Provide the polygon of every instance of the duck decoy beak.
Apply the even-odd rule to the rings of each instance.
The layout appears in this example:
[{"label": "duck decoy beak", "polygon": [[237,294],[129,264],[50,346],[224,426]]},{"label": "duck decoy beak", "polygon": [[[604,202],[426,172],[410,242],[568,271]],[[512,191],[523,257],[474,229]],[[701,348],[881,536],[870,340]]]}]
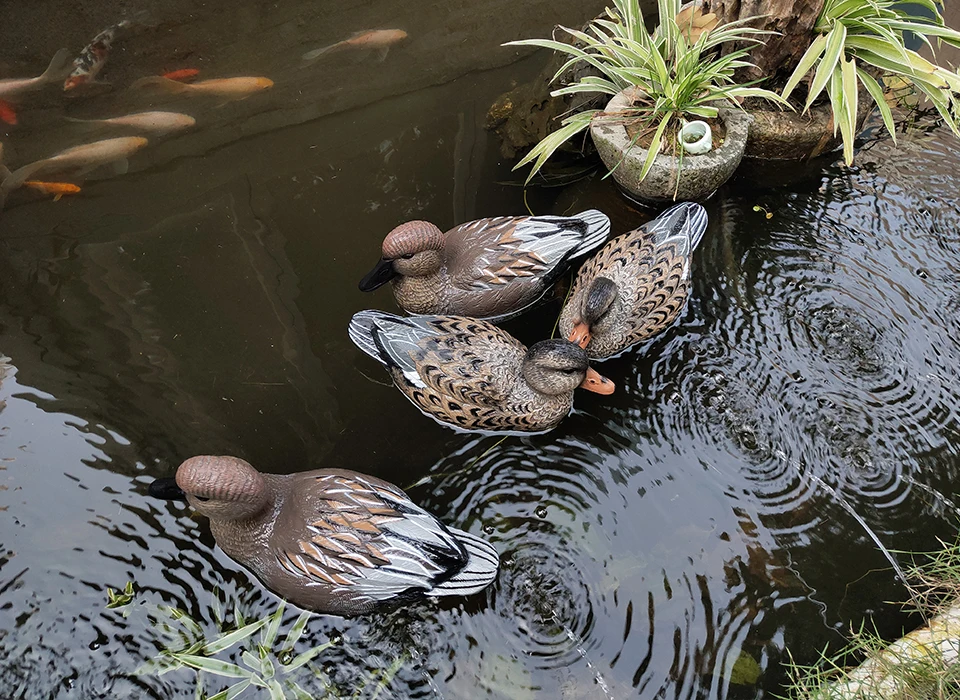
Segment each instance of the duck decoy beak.
[{"label": "duck decoy beak", "polygon": [[152,497],[167,500],[186,500],[186,495],[183,490],[178,487],[174,478],[159,478],[152,482],[148,488],[148,494]]},{"label": "duck decoy beak", "polygon": [[380,260],[370,272],[365,275],[359,283],[359,290],[365,292],[370,292],[382,286],[399,274],[394,269],[392,260],[381,258]]},{"label": "duck decoy beak", "polygon": [[609,395],[615,392],[615,384],[607,378],[601,375],[592,368],[588,368],[585,378],[579,387],[586,390],[603,395]]},{"label": "duck decoy beak", "polygon": [[581,321],[575,325],[568,339],[570,341],[584,349],[586,349],[592,337],[589,326],[585,323]]}]

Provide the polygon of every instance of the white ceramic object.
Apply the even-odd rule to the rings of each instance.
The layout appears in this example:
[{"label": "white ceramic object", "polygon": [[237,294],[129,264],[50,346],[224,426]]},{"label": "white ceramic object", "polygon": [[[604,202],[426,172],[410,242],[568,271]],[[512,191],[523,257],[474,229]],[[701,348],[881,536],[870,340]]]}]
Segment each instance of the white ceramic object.
[{"label": "white ceramic object", "polygon": [[712,131],[710,125],[703,121],[698,120],[690,122],[685,122],[678,135],[680,143],[686,152],[695,155],[699,155],[707,153],[712,149]]}]

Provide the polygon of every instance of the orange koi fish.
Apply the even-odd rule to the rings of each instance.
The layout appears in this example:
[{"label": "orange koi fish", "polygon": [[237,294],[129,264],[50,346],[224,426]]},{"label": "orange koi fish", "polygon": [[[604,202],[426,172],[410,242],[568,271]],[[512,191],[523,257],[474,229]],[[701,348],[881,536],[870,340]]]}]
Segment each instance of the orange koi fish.
[{"label": "orange koi fish", "polygon": [[199,69],[191,68],[186,69],[182,69],[169,72],[163,74],[162,77],[171,80],[182,82],[190,82],[200,73]]},{"label": "orange koi fish", "polygon": [[240,77],[206,80],[194,83],[185,83],[158,76],[153,76],[140,79],[134,83],[131,87],[155,86],[171,93],[203,94],[223,97],[232,100],[244,99],[255,93],[271,88],[275,83],[266,77]]},{"label": "orange koi fish", "polygon": [[51,82],[61,80],[68,70],[69,54],[68,49],[60,49],[53,58],[45,71],[39,76],[33,78],[19,79],[8,79],[0,80],[0,97],[5,97],[36,90]]},{"label": "orange koi fish", "polygon": [[16,125],[18,121],[16,112],[14,108],[10,103],[0,99],[0,121],[1,121],[9,125]]},{"label": "orange koi fish", "polygon": [[59,201],[65,194],[76,194],[80,192],[81,188],[75,184],[62,182],[24,181],[23,186],[34,189],[44,194],[55,194],[54,201]]},{"label": "orange koi fish", "polygon": [[407,38],[408,34],[404,31],[399,29],[381,29],[356,33],[352,37],[330,45],[304,53],[301,58],[305,61],[312,61],[326,54],[345,49],[356,49],[361,50],[378,49],[384,57],[389,47]]}]

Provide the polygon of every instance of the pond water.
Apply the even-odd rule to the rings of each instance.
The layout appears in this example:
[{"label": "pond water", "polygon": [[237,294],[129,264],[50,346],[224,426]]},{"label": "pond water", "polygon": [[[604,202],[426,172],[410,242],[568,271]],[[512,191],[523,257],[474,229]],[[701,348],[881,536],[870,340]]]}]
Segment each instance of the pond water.
[{"label": "pond water", "polygon": [[[140,605],[126,618],[106,608],[106,589],[133,581],[143,602],[176,604],[212,631],[215,588],[257,617],[273,612],[278,601],[215,548],[205,522],[179,504],[148,499],[147,485],[193,454],[235,454],[272,473],[341,466],[387,478],[448,523],[487,537],[501,553],[503,568],[494,586],[468,600],[420,604],[350,620],[317,615],[302,640],[305,647],[342,637],[315,665],[341,693],[396,698],[766,698],[781,689],[787,652],[806,663],[868,615],[889,636],[918,623],[893,603],[907,597],[876,541],[893,550],[931,550],[957,531],[960,430],[960,155],[953,137],[939,130],[869,143],[852,169],[824,159],[800,168],[745,169],[707,204],[711,224],[695,257],[692,302],[670,331],[600,368],[619,385],[613,397],[578,394],[575,413],[548,436],[503,439],[458,435],[421,416],[346,337],[347,319],[363,307],[396,310],[388,288],[366,296],[355,285],[377,258],[381,236],[400,221],[423,217],[445,227],[476,217],[526,212],[524,193],[482,123],[497,95],[536,74],[547,57],[499,47],[507,39],[546,35],[555,22],[581,23],[597,10],[577,2],[236,2],[93,3],[36,1],[2,6],[0,76],[36,76],[61,45],[78,52],[98,31],[151,5],[149,26],[118,43],[102,76],[114,89],[67,101],[56,86],[21,104],[18,126],[0,125],[6,162],[13,166],[104,135],[89,125],[66,121],[161,107],[195,115],[198,127],[178,137],[158,140],[132,158],[128,173],[96,172],[79,195],[58,201],[18,191],[0,215],[0,551],[0,696],[14,698],[194,697],[194,672],[131,676],[164,642]],[[619,234],[651,218],[595,175],[565,188],[527,191],[526,202],[538,214],[602,208]],[[205,78],[258,74],[275,80],[274,89],[231,104],[129,88],[140,77],[192,66]],[[403,28],[410,36],[382,58],[374,51],[342,51],[302,68],[300,54],[372,28]],[[558,299],[507,325],[526,344],[549,336],[561,304]]]}]

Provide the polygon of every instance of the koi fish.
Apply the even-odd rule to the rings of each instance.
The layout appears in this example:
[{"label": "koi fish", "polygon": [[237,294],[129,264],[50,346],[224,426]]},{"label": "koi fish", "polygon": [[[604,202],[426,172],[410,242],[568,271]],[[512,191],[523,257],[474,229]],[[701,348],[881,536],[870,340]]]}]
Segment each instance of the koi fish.
[{"label": "koi fish", "polygon": [[193,127],[197,121],[192,117],[181,113],[161,111],[149,111],[119,117],[103,119],[76,119],[68,118],[70,122],[111,126],[136,128],[144,131],[162,134]]},{"label": "koi fish", "polygon": [[65,194],[76,194],[80,192],[81,188],[75,184],[62,182],[24,181],[23,186],[34,189],[44,194],[55,194],[54,201],[59,201]]},{"label": "koi fish", "polygon": [[9,125],[16,125],[18,121],[16,112],[14,108],[10,103],[0,99],[0,121],[1,121]]},{"label": "koi fish", "polygon": [[305,61],[313,61],[326,54],[347,49],[369,50],[374,49],[380,50],[383,57],[391,46],[407,38],[408,34],[404,30],[394,29],[383,30],[379,29],[356,33],[349,38],[322,48],[316,49],[303,54],[301,58]]},{"label": "koi fish", "polygon": [[81,53],[73,62],[73,70],[67,78],[63,87],[64,91],[71,91],[80,86],[93,83],[107,62],[112,45],[119,31],[133,25],[128,21],[123,21],[101,32],[85,47]]},{"label": "koi fish", "polygon": [[34,78],[18,79],[8,79],[0,80],[0,97],[7,97],[39,89],[48,83],[57,81],[62,79],[68,70],[69,53],[68,49],[61,49],[55,54],[47,68],[42,74]]},{"label": "koi fish", "polygon": [[162,77],[171,80],[183,82],[189,82],[199,74],[199,69],[190,68],[186,69],[182,69],[169,72],[163,74]]},{"label": "koi fish", "polygon": [[255,93],[271,88],[275,83],[266,77],[239,77],[207,80],[194,83],[184,83],[158,76],[151,76],[139,80],[133,83],[132,87],[156,86],[170,93],[202,94],[222,97],[232,100],[239,100],[244,99]]},{"label": "koi fish", "polygon": [[[76,171],[82,174],[102,165],[122,161],[148,144],[148,139],[141,137],[122,137],[99,141],[67,149],[55,155],[24,166],[12,172],[0,163],[0,209],[7,195],[20,187],[29,179],[36,176],[65,171]],[[2,150],[0,150],[0,161],[2,161]]]}]

